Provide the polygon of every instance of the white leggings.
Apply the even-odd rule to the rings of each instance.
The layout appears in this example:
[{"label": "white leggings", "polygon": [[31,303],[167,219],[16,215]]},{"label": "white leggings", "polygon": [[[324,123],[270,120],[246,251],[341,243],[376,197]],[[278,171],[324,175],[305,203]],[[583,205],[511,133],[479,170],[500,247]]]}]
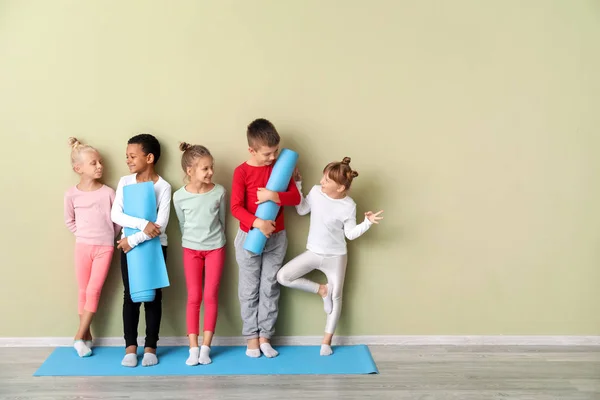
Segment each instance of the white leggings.
[{"label": "white leggings", "polygon": [[301,277],[316,269],[322,271],[326,276],[332,290],[332,298],[333,306],[332,311],[327,317],[325,332],[333,335],[340,317],[342,305],[342,295],[347,263],[347,255],[322,255],[314,253],[310,251],[306,251],[287,263],[278,271],[277,278],[278,282],[284,286],[301,290],[312,293],[318,293],[319,288],[319,284]]}]

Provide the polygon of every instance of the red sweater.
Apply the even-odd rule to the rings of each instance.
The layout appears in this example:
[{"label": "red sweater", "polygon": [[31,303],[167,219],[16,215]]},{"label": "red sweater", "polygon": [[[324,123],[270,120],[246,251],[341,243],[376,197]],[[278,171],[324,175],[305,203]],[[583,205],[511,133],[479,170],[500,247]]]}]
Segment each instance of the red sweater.
[{"label": "red sweater", "polygon": [[[234,169],[231,194],[231,211],[234,217],[240,221],[240,229],[247,232],[251,229],[256,218],[255,213],[257,209],[257,189],[266,187],[269,178],[273,169],[274,165],[257,167],[251,166],[245,162]],[[293,180],[291,178],[286,192],[279,192],[280,206],[294,206],[300,204],[301,200],[300,194]],[[275,233],[285,229],[283,209],[281,207],[275,220]]]}]

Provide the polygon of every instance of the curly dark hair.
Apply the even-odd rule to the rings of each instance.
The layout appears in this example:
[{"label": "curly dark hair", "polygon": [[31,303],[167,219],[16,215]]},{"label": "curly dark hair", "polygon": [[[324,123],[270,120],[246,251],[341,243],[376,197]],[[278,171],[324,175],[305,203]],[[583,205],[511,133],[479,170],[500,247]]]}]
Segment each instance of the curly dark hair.
[{"label": "curly dark hair", "polygon": [[160,157],[161,153],[161,147],[159,141],[153,135],[149,134],[139,134],[134,136],[129,139],[127,144],[139,144],[141,147],[145,155],[153,154],[154,158],[154,164],[156,165]]}]

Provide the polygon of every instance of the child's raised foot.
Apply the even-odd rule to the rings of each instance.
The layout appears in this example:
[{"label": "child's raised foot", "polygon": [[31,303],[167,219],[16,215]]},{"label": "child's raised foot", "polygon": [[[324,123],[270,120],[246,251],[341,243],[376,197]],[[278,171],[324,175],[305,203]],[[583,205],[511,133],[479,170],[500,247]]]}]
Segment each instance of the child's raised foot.
[{"label": "child's raised foot", "polygon": [[326,295],[321,298],[323,298],[324,306],[324,310],[326,314],[331,314],[333,305],[332,300],[332,285],[328,283],[329,284],[325,285],[327,289],[327,291]]}]

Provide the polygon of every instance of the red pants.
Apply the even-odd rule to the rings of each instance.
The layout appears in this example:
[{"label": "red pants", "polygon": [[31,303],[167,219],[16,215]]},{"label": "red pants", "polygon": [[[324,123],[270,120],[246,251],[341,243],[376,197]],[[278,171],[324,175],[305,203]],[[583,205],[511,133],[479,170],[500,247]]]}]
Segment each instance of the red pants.
[{"label": "red pants", "polygon": [[203,287],[203,272],[204,274],[204,331],[214,332],[218,313],[218,294],[225,258],[225,247],[213,250],[194,250],[183,247],[183,261],[188,295],[187,300],[186,316],[187,324],[187,333],[199,335],[199,321],[200,305],[202,301]]}]

